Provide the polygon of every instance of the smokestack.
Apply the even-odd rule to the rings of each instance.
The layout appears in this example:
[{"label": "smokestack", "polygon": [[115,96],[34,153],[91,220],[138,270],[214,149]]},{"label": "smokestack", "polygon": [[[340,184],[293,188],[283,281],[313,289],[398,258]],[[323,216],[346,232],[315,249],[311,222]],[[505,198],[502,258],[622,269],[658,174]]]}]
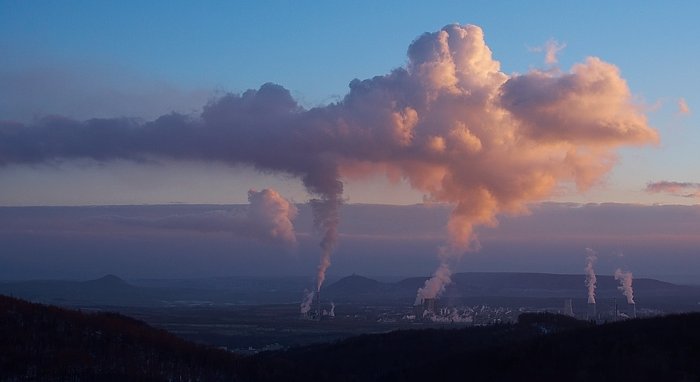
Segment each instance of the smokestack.
[{"label": "smokestack", "polygon": [[438,313],[437,312],[437,300],[434,298],[425,298],[423,301],[423,307],[424,311],[434,314]]},{"label": "smokestack", "polygon": [[320,321],[321,315],[321,306],[320,289],[316,294],[317,303],[316,306],[316,316]]},{"label": "smokestack", "polygon": [[568,316],[573,317],[574,315],[572,305],[572,299],[565,299],[564,304],[563,314]]},{"label": "smokestack", "polygon": [[591,303],[589,301],[588,305],[587,318],[590,320],[595,320],[597,319],[596,304],[595,302]]},{"label": "smokestack", "polygon": [[418,297],[414,305],[414,312],[416,319],[417,320],[421,320],[423,316],[424,311],[423,304],[423,300],[419,297]]}]

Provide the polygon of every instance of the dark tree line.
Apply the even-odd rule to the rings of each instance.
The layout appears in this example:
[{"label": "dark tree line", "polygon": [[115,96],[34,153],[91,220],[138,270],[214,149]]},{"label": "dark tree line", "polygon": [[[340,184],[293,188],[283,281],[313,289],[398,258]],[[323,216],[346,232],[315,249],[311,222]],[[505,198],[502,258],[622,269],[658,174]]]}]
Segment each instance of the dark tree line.
[{"label": "dark tree line", "polygon": [[114,313],[83,313],[0,296],[0,381],[373,381],[429,381],[452,380],[487,381],[700,381],[700,313],[619,322],[598,326],[564,316],[548,314],[522,314],[518,323],[459,329],[441,329],[398,331],[379,335],[363,335],[335,343],[315,345],[245,357],[188,342],[162,330],[155,329],[142,322]]},{"label": "dark tree line", "polygon": [[287,351],[257,355],[259,363],[276,365],[257,376],[258,380],[321,381],[560,381],[700,381],[700,313],[688,314],[613,323],[597,326],[565,316],[550,314],[522,314],[518,323],[466,329],[401,331],[379,335],[360,336],[334,344],[314,345]]},{"label": "dark tree line", "polygon": [[226,381],[239,379],[235,371],[240,369],[243,358],[224,351],[190,343],[162,330],[155,329],[140,321],[115,313],[86,313],[28,302],[0,295],[0,380],[7,381]]}]

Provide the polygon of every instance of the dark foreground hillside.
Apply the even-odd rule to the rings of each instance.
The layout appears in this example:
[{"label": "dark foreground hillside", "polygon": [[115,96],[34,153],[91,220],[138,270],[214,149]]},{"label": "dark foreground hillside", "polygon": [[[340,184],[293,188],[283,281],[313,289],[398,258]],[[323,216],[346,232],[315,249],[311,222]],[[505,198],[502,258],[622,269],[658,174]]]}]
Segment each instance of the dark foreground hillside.
[{"label": "dark foreground hillside", "polygon": [[436,380],[507,381],[524,380],[555,381],[700,381],[700,313],[622,322],[598,326],[563,316],[547,314],[523,314],[518,324],[443,330],[413,330],[355,337],[337,343],[311,346],[244,357],[184,341],[164,331],[151,328],[142,322],[112,313],[87,314],[0,296],[0,381],[360,381],[431,381]]},{"label": "dark foreground hillside", "polygon": [[258,355],[259,360],[275,363],[280,380],[375,381],[447,381],[458,380],[481,381],[700,381],[700,313],[688,314],[613,323],[596,326],[564,316],[547,314],[522,314],[519,324],[449,330],[402,331],[378,335],[367,335],[346,340],[336,344],[311,346],[284,352]]},{"label": "dark foreground hillside", "polygon": [[235,370],[239,369],[242,358],[226,352],[193,344],[164,331],[153,328],[142,322],[114,313],[87,314],[55,307],[31,303],[10,297],[0,296],[0,381],[195,381],[226,381],[235,380]]}]

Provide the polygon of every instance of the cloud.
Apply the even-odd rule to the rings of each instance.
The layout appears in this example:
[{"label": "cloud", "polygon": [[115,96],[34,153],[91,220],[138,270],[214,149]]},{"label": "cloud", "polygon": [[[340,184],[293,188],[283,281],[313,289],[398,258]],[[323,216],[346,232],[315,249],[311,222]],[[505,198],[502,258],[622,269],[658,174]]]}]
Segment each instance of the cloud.
[{"label": "cloud", "polygon": [[649,193],[664,193],[689,198],[700,198],[700,183],[665,181],[661,181],[657,182],[652,182],[646,185],[645,191]]},{"label": "cloud", "polygon": [[246,219],[238,224],[246,228],[264,241],[270,241],[290,245],[297,245],[293,222],[298,212],[297,208],[273,189],[264,189],[260,191],[251,190],[247,193],[250,204]]},{"label": "cloud", "polygon": [[553,65],[558,63],[558,59],[557,54],[567,46],[565,43],[560,43],[554,39],[549,39],[543,46],[532,48],[530,48],[530,51],[535,52],[545,52],[545,63],[549,65]]},{"label": "cloud", "polygon": [[683,98],[679,98],[678,103],[678,112],[681,114],[688,114],[691,112],[689,107],[687,104],[686,100]]},{"label": "cloud", "polygon": [[138,161],[193,161],[248,165],[261,171],[286,173],[299,178],[310,193],[319,196],[317,207],[327,215],[317,220],[323,233],[322,266],[327,267],[325,252],[333,249],[337,232],[336,214],[342,198],[343,182],[379,173],[402,178],[433,201],[454,204],[447,225],[449,241],[441,251],[441,263],[451,263],[474,244],[473,228],[477,225],[494,226],[499,213],[517,214],[526,210],[526,204],[546,198],[562,183],[574,183],[580,191],[593,186],[615,163],[615,149],[622,146],[651,144],[658,141],[657,131],[650,127],[617,67],[592,56],[566,72],[533,71],[513,76],[503,73],[485,42],[482,29],[473,25],[449,25],[436,32],[422,34],[408,47],[408,65],[371,79],[351,81],[349,93],[339,102],[306,110],[282,86],[268,83],[240,94],[229,94],[207,104],[199,116],[168,114],[146,124],[127,118],[96,119],[81,121],[52,116],[30,125],[6,122],[0,125],[0,164],[35,163],[82,158],[104,161],[123,159]]}]

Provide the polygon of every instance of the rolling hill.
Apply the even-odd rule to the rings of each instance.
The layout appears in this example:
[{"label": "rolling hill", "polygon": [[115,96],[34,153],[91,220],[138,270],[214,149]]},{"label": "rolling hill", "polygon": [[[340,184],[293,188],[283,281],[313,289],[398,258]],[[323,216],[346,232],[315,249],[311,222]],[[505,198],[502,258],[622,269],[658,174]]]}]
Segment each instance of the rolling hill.
[{"label": "rolling hill", "polygon": [[[585,276],[578,274],[515,273],[483,272],[467,272],[452,275],[452,284],[448,285],[443,297],[450,299],[477,297],[556,298],[586,298],[586,289],[584,285]],[[374,301],[396,299],[409,303],[415,296],[417,290],[424,285],[428,277],[410,277],[394,283],[384,283],[357,275],[352,275],[335,282],[322,290],[323,297],[343,302]],[[696,298],[700,299],[700,288],[679,285],[648,278],[634,279],[634,289],[643,300],[664,299],[671,297]],[[597,275],[597,296],[603,298],[623,298],[618,288],[619,284],[611,275]]]},{"label": "rolling hill", "polygon": [[190,343],[162,330],[155,329],[142,322],[114,313],[103,313],[91,314],[28,302],[0,295],[0,381],[28,380],[37,381],[156,381],[179,380],[226,381],[238,379],[236,372],[240,367],[243,358],[223,351]]},{"label": "rolling hill", "polygon": [[339,342],[307,346],[246,357],[191,343],[139,321],[114,313],[87,313],[32,303],[0,295],[0,377],[0,381],[34,380],[49,381],[271,381],[415,381],[438,380],[504,381],[519,380],[556,381],[697,381],[700,376],[700,313],[624,321],[597,326],[565,316],[533,313],[521,315],[518,323],[456,329],[408,330],[354,337]]}]

